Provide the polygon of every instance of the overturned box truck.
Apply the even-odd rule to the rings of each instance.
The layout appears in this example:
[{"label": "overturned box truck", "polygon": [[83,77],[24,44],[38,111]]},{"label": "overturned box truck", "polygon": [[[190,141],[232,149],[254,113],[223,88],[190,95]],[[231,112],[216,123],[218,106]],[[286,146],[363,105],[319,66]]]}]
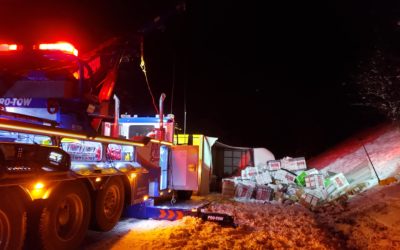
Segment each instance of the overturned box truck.
[{"label": "overturned box truck", "polygon": [[[172,116],[163,117],[161,106],[155,137],[132,134],[134,124],[128,120],[119,122],[118,98],[113,94],[120,63],[125,51],[131,51],[126,42],[116,38],[108,41],[83,56],[79,56],[74,46],[66,42],[26,44],[0,43],[0,249],[20,249],[28,244],[35,249],[76,249],[84,238],[88,229],[107,231],[115,226],[126,207],[144,202],[150,197],[159,197],[175,191],[183,198],[190,199],[191,192],[197,190],[198,147],[173,145],[170,124]],[[160,97],[161,105],[165,96]]]}]

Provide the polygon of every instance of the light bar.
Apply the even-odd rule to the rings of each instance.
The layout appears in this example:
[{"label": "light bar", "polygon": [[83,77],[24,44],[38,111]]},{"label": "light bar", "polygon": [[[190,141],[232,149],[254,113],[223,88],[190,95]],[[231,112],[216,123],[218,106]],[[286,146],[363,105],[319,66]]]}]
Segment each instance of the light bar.
[{"label": "light bar", "polygon": [[162,141],[155,139],[151,139],[150,141],[154,143],[160,143],[164,145],[172,146],[173,144],[173,143],[166,141]]},{"label": "light bar", "polygon": [[77,56],[78,56],[78,51],[72,44],[65,42],[60,42],[56,43],[51,43],[43,44],[39,44],[39,50],[51,50],[60,51]]},{"label": "light bar", "polygon": [[81,133],[76,133],[62,129],[43,126],[31,124],[27,125],[21,122],[13,121],[8,120],[0,118],[0,129],[10,130],[18,132],[33,133],[51,136],[55,136],[66,137],[73,139],[87,140],[100,142],[121,144],[125,145],[136,146],[143,146],[146,144],[142,143],[124,139],[114,138],[103,136],[91,136]]},{"label": "light bar", "polygon": [[0,52],[13,51],[14,51],[18,50],[19,46],[16,44],[0,44]]},{"label": "light bar", "polygon": [[103,136],[99,136],[92,139],[95,141],[109,143],[122,144],[126,145],[139,146],[144,146],[144,143],[141,143],[128,140],[120,139],[116,138],[112,138]]}]

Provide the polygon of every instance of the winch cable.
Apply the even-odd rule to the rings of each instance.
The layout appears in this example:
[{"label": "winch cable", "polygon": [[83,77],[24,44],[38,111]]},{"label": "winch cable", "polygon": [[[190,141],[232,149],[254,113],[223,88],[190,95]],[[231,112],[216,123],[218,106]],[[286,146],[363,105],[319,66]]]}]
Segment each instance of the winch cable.
[{"label": "winch cable", "polygon": [[156,104],[154,96],[149,83],[147,74],[145,62],[144,57],[144,47],[143,36],[141,37],[140,46],[140,55],[141,59],[140,66],[142,70],[145,77],[145,79],[147,86],[149,92],[152,99],[152,103],[157,115],[159,112],[159,111]]}]

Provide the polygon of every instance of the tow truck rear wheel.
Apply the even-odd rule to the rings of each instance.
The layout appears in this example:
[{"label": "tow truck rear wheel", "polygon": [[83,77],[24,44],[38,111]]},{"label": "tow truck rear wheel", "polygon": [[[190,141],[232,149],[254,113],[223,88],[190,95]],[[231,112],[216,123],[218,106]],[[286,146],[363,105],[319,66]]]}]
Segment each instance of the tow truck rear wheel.
[{"label": "tow truck rear wheel", "polygon": [[92,214],[92,224],[91,229],[99,231],[108,231],[112,229],[118,222],[121,216],[124,206],[125,196],[125,192],[123,182],[120,177],[111,177],[102,189],[99,190],[96,195],[96,199],[93,213]]},{"label": "tow truck rear wheel", "polygon": [[0,197],[3,199],[0,203],[0,250],[13,249],[21,249],[24,242],[25,237],[26,233],[26,224],[27,214],[26,209],[22,200],[23,200],[18,193],[11,189],[5,188],[0,190]]},{"label": "tow truck rear wheel", "polygon": [[91,205],[90,196],[88,191],[84,184],[78,181],[71,181],[58,186],[53,192],[42,211],[39,224],[39,231],[41,242],[44,249],[55,249],[60,250],[75,249],[80,245],[86,234],[90,220]]}]

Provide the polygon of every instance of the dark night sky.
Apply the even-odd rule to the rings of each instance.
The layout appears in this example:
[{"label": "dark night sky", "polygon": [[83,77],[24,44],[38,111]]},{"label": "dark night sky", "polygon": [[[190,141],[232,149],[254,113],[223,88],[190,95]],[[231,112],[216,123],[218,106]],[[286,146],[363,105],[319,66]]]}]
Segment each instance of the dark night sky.
[{"label": "dark night sky", "polygon": [[[167,93],[166,110],[171,111],[172,85],[174,81],[173,111],[181,128],[183,128],[184,107],[186,102],[187,120],[187,132],[201,133],[220,138],[221,142],[235,146],[266,147],[278,156],[311,156],[324,150],[361,128],[375,123],[382,118],[373,111],[350,105],[348,88],[361,60],[367,60],[374,47],[380,45],[397,52],[399,45],[399,35],[400,5],[394,1],[386,1],[385,5],[372,0],[308,1],[280,1],[276,3],[253,1],[195,1],[187,0],[187,12],[173,16],[167,21],[164,28],[148,34],[145,39],[146,56],[149,78],[157,101],[161,92]],[[66,1],[67,5],[45,1],[35,1],[34,5],[18,1],[7,1],[10,7],[1,6],[0,14],[6,18],[0,30],[2,34],[23,34],[27,29],[14,29],[14,25],[29,23],[30,27],[59,26],[58,35],[78,41],[83,50],[108,37],[134,31],[155,16],[164,13],[179,1]],[[124,104],[124,109],[142,116],[153,115],[154,111],[142,76],[138,70],[123,71],[119,84],[130,93],[131,99]]]},{"label": "dark night sky", "polygon": [[[269,4],[263,8],[254,2],[235,4],[229,1],[195,3],[189,11],[189,49],[189,69],[183,67],[187,73],[187,93],[188,129],[219,137],[227,144],[242,146],[260,146],[267,147],[279,157],[316,154],[361,128],[375,123],[380,117],[371,110],[350,105],[349,95],[347,86],[356,72],[359,62],[368,58],[374,46],[382,40],[394,43],[396,24],[396,11],[390,5],[382,6],[363,1],[336,1],[324,2],[318,1],[291,3],[286,2]],[[210,102],[210,108],[203,102]]]}]

